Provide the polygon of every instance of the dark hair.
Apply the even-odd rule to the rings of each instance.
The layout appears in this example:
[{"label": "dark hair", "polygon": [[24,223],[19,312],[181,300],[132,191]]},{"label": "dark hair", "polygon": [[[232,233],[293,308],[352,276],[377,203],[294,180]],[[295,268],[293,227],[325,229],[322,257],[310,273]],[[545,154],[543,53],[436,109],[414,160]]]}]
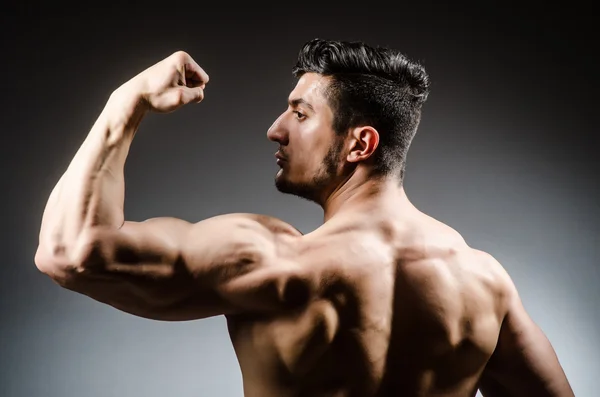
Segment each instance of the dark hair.
[{"label": "dark hair", "polygon": [[374,172],[379,175],[398,174],[402,180],[404,173],[406,154],[420,122],[422,104],[427,100],[429,85],[429,77],[421,65],[410,60],[397,50],[383,47],[372,47],[362,42],[332,41],[314,39],[304,44],[298,56],[297,62],[293,69],[294,76],[299,77],[306,73],[312,72],[331,77],[331,82],[326,90],[325,94],[334,113],[333,129],[339,135],[345,135],[350,128],[362,125],[369,125],[376,129],[380,136],[379,146],[374,154]]}]

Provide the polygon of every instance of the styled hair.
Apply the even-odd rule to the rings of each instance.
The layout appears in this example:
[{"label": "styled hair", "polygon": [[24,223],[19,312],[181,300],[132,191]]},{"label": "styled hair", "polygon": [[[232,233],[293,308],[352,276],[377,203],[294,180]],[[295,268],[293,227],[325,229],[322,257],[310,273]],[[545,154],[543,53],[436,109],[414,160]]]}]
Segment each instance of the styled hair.
[{"label": "styled hair", "polygon": [[379,132],[379,145],[374,154],[374,171],[376,175],[387,175],[394,174],[403,179],[407,152],[420,122],[422,105],[426,101],[429,91],[429,78],[423,66],[416,62],[410,60],[398,50],[382,47],[374,47],[362,42],[334,41],[314,39],[305,43],[299,52],[297,62],[293,69],[294,76],[299,78],[306,73],[317,73],[331,78],[330,83],[324,93],[334,113],[333,128],[337,135],[343,136],[352,128],[368,124]]}]

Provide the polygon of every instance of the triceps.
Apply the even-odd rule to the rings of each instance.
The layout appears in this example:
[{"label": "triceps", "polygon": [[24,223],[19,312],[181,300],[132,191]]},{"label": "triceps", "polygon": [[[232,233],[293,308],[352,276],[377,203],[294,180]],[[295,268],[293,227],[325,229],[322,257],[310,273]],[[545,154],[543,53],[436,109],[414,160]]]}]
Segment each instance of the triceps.
[{"label": "triceps", "polygon": [[[124,271],[135,266],[130,263],[120,268],[118,264],[112,264],[103,271],[86,272],[76,278],[72,278],[61,284],[66,288],[117,309],[141,317],[158,320],[177,321],[199,318],[200,314],[198,309],[209,306],[210,298],[208,291],[199,291],[197,283],[182,270],[175,270],[169,275],[147,272],[143,273],[136,271],[132,272]],[[183,264],[175,263],[175,269],[182,268]]]},{"label": "triceps", "polygon": [[153,236],[148,233],[130,235],[119,230],[104,229],[95,231],[79,249],[78,264],[58,283],[66,288],[85,295],[97,301],[111,305],[121,310],[146,317],[153,313],[162,312],[180,302],[189,299],[196,289],[192,278],[184,262],[183,257],[163,244],[152,244]]}]

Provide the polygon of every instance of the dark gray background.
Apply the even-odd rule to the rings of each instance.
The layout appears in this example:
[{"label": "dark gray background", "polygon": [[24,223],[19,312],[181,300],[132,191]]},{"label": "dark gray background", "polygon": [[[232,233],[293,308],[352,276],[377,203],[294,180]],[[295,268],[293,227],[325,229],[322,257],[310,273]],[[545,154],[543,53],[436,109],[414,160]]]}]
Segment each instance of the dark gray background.
[{"label": "dark gray background", "polygon": [[599,250],[597,154],[595,119],[597,111],[597,46],[592,39],[592,12],[573,1],[553,7],[532,2],[484,6],[454,2],[450,5],[394,3],[394,8],[369,1],[361,5],[329,6],[321,2],[289,3],[268,7],[257,4],[167,2],[160,9],[112,7],[64,10],[52,18],[30,5],[29,13],[2,13],[2,130],[1,159],[4,264],[0,267],[0,395],[8,397],[207,396],[242,396],[240,372],[222,318],[183,323],[154,322],[128,315],[58,287],[36,270],[33,261],[42,212],[48,195],[80,145],[112,90],[140,71],[179,49],[187,50],[211,76],[204,103],[167,115],[151,115],[142,123],[126,164],[126,217],[132,221],[158,216],[175,216],[194,221],[225,212],[258,212],[280,217],[307,233],[321,224],[321,209],[296,197],[280,195],[273,186],[275,145],[266,139],[266,129],[286,106],[286,99],[295,82],[290,72],[301,44],[314,37],[355,40],[396,47],[425,64],[432,81],[432,90],[408,160],[406,192],[419,208],[459,230],[471,245],[490,252],[502,262],[519,288],[526,307],[551,340],[578,397],[593,397],[597,391],[594,379],[600,372]]}]

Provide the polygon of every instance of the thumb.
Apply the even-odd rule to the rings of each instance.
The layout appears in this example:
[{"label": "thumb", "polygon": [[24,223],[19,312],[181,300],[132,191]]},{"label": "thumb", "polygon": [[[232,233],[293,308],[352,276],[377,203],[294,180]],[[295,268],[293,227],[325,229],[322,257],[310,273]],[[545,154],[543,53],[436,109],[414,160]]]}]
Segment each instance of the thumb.
[{"label": "thumb", "polygon": [[204,91],[203,87],[182,87],[181,100],[182,104],[186,104],[194,102],[197,103],[201,102],[204,98]]}]

